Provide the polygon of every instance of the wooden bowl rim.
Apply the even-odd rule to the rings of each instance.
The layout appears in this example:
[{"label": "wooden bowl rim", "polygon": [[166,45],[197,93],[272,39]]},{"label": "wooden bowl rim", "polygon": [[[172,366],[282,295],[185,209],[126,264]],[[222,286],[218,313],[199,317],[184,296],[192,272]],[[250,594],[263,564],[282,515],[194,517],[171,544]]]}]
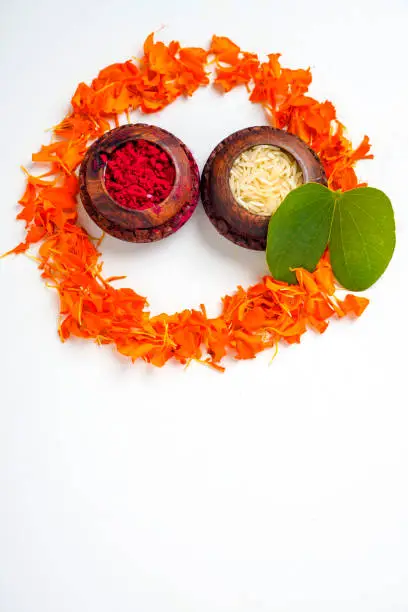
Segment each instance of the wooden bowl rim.
[{"label": "wooden bowl rim", "polygon": [[[218,144],[223,146],[224,153],[228,158],[227,170],[223,176],[219,178],[223,181],[226,180],[226,186],[230,196],[235,203],[246,211],[249,217],[255,220],[261,218],[269,220],[270,216],[253,213],[240,205],[236,200],[230,187],[230,173],[235,160],[244,152],[257,146],[268,145],[275,146],[287,153],[296,161],[299,166],[303,176],[303,184],[310,182],[318,182],[318,178],[326,180],[325,172],[317,155],[302,139],[295,135],[271,126],[254,126],[235,131]],[[305,161],[305,156],[312,162],[317,162],[320,166],[321,172],[315,176],[309,169]],[[301,143],[306,156],[299,155],[297,151],[293,148],[294,142]],[[241,135],[245,137],[245,142],[235,148],[236,138]],[[231,150],[234,150],[234,155],[229,154]]]},{"label": "wooden bowl rim", "polygon": [[[147,229],[143,223],[144,213],[148,213],[151,221],[151,227],[157,227],[171,220],[183,207],[183,203],[181,199],[175,197],[183,187],[186,176],[191,176],[191,168],[182,143],[174,134],[160,127],[141,123],[121,125],[105,133],[90,146],[81,164],[79,173],[81,192],[85,190],[89,198],[93,201],[94,199],[88,188],[88,175],[90,164],[96,163],[99,189],[103,194],[104,200],[104,210],[100,212],[100,207],[95,205],[96,209],[112,223],[117,223],[116,211],[120,210],[122,219],[126,220],[122,227],[126,229]],[[170,194],[159,205],[147,207],[142,210],[127,208],[116,201],[107,191],[104,178],[106,170],[107,162],[102,162],[98,157],[103,153],[109,156],[115,150],[130,142],[141,139],[145,140],[158,146],[169,155],[175,170],[175,178]],[[184,171],[181,171],[178,159],[182,161]],[[158,206],[160,207],[160,212],[156,212]]]},{"label": "wooden bowl rim", "polygon": [[[265,145],[270,145],[278,147],[293,157],[298,164],[302,172],[304,183],[311,182],[319,182],[326,185],[327,181],[324,169],[317,154],[298,136],[271,126],[251,126],[235,132],[226,137],[214,148],[205,165],[202,175],[202,197],[204,208],[210,219],[220,232],[219,227],[214,221],[216,217],[227,224],[230,230],[223,235],[244,247],[245,236],[238,231],[236,227],[237,215],[253,232],[252,236],[248,233],[247,238],[255,245],[248,247],[258,250],[264,249],[266,245],[266,234],[270,216],[260,215],[249,211],[239,204],[234,197],[229,182],[230,174],[233,163],[241,153],[256,146]],[[212,200],[213,166],[221,154],[224,159],[224,167],[222,172],[217,172],[216,183],[216,192],[224,194],[222,207],[223,215],[210,214],[215,210]],[[297,152],[300,146],[304,155]]]}]

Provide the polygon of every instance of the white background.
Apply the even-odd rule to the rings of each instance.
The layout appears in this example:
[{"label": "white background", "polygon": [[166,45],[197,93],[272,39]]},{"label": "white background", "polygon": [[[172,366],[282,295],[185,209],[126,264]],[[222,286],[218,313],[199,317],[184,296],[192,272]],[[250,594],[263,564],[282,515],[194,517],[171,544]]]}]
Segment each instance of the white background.
[{"label": "white background", "polygon": [[[313,68],[314,81],[311,91],[318,99],[332,99],[356,144],[365,132],[372,138],[375,161],[360,163],[359,176],[389,193],[396,212],[398,242],[395,256],[384,277],[367,293],[373,302],[357,322],[333,322],[324,336],[307,334],[300,345],[282,349],[271,367],[269,353],[249,362],[230,362],[223,376],[195,363],[186,371],[175,365],[157,371],[140,363],[133,366],[106,348],[75,340],[62,345],[56,334],[57,297],[42,284],[34,263],[24,256],[0,261],[1,380],[0,443],[0,612],[328,612],[408,612],[407,280],[407,52],[408,0],[306,1],[89,0],[0,0],[1,147],[0,252],[16,245],[24,229],[13,220],[24,184],[20,168],[49,136],[43,131],[61,120],[78,80],[90,81],[103,66],[139,54],[146,34],[165,25],[158,37],[180,40],[184,45],[206,46],[213,33],[232,37],[245,49],[261,53],[282,52],[284,66]],[[199,207],[191,221],[174,237],[152,245],[131,245],[107,238],[103,244],[106,274],[128,274],[127,284],[149,298],[152,312],[170,311],[205,302],[210,313],[216,313],[221,295],[255,282],[266,270],[262,254],[247,252],[219,237]],[[146,120],[175,132],[194,152],[201,168],[214,145],[234,130],[264,122],[261,110],[248,102],[245,90],[221,97],[208,88]],[[96,228],[80,213],[87,228]]]}]

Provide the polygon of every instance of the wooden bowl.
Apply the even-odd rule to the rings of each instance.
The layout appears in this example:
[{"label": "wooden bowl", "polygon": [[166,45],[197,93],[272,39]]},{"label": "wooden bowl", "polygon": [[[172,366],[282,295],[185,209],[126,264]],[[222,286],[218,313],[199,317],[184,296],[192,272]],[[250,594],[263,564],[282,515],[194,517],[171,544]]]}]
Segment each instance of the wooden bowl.
[{"label": "wooden bowl", "polygon": [[[79,173],[80,197],[87,213],[102,230],[122,240],[133,242],[150,242],[162,239],[180,229],[191,216],[197,206],[199,193],[199,173],[197,165],[190,151],[180,140],[170,133],[160,128],[143,124],[121,126],[110,131],[97,140],[88,150],[82,162]],[[160,205],[142,210],[135,210],[123,207],[110,196],[106,189],[104,178],[107,160],[114,150],[127,142],[144,139],[160,147],[171,157],[175,170],[175,182],[169,195]]]},{"label": "wooden bowl", "polygon": [[270,217],[255,214],[250,212],[237,203],[231,191],[229,181],[231,168],[235,160],[243,151],[258,145],[272,145],[280,148],[291,155],[297,162],[303,174],[303,181],[327,184],[326,175],[318,157],[300,138],[284,131],[267,126],[247,128],[233,133],[217,145],[206,162],[202,175],[201,184],[201,196],[204,208],[209,218],[219,233],[236,244],[254,250],[265,250],[268,226]]}]

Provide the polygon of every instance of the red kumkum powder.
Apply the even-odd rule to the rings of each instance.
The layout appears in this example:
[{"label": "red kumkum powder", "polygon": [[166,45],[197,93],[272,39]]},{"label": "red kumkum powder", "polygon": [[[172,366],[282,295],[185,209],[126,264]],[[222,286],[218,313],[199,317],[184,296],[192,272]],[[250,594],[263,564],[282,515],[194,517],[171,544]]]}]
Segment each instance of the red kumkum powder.
[{"label": "red kumkum powder", "polygon": [[133,140],[114,150],[110,157],[105,159],[107,163],[104,178],[106,188],[110,196],[119,204],[127,209],[142,210],[152,207],[156,207],[167,198],[171,191],[175,180],[175,168],[169,155],[157,145],[143,139]]}]

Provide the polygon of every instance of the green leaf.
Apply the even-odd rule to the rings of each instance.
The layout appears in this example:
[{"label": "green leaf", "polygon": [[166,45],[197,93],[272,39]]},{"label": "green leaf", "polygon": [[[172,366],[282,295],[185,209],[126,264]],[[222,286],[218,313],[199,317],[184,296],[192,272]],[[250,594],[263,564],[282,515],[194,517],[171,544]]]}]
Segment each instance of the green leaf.
[{"label": "green leaf", "polygon": [[322,185],[315,183],[307,183],[289,193],[269,222],[266,255],[268,265],[273,278],[291,283],[296,283],[296,276],[292,269],[298,267],[302,267],[310,271],[314,270],[328,243],[335,202],[331,191]]},{"label": "green leaf", "polygon": [[393,255],[396,240],[395,235],[395,224],[392,206],[388,197],[378,189],[368,187],[355,189],[341,194],[336,194],[336,204],[329,246],[332,267],[335,277],[341,285],[350,290],[357,291],[365,290],[376,282],[385,271]]},{"label": "green leaf", "polygon": [[292,268],[302,267],[310,271],[314,270],[327,245],[329,249],[333,271],[336,278],[346,289],[357,291],[366,289],[376,282],[388,266],[395,248],[395,224],[392,206],[387,196],[378,189],[361,187],[344,193],[334,192],[319,184],[308,183],[290,192],[269,222],[266,257],[271,273],[276,279],[292,283],[297,282]]}]

